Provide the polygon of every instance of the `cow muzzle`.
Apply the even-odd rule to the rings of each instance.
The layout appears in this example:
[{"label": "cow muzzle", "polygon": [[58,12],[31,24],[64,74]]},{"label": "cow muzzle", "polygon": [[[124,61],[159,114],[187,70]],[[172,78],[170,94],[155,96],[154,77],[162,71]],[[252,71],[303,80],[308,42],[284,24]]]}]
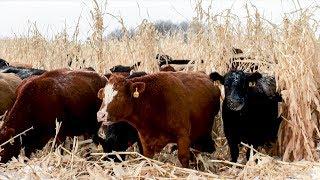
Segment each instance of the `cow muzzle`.
[{"label": "cow muzzle", "polygon": [[233,111],[241,111],[245,105],[244,101],[231,99],[229,98],[226,99],[226,104],[229,109]]},{"label": "cow muzzle", "polygon": [[97,118],[98,122],[100,122],[105,123],[107,120],[107,116],[108,116],[107,112],[102,111],[98,111],[97,114]]}]

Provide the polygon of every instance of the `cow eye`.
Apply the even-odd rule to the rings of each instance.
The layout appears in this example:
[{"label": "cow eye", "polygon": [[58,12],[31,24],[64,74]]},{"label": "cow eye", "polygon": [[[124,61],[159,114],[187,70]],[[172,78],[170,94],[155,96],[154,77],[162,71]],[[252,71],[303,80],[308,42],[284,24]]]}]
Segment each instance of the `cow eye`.
[{"label": "cow eye", "polygon": [[256,86],[256,82],[249,82],[249,87],[253,87]]}]

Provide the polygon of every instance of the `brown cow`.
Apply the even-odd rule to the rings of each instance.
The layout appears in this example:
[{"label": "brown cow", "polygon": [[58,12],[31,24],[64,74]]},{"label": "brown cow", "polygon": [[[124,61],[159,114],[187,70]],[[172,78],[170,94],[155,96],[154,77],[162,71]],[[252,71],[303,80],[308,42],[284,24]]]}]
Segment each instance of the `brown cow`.
[{"label": "brown cow", "polygon": [[10,73],[0,73],[0,115],[3,115],[14,103],[16,97],[15,92],[18,86],[22,81],[19,77],[14,74]]},{"label": "brown cow", "polygon": [[190,153],[189,148],[192,144],[202,143],[205,141],[211,141],[210,147],[214,149],[211,133],[214,120],[214,116],[218,113],[220,106],[220,89],[210,81],[209,76],[201,73],[167,72],[160,72],[153,74],[131,79],[127,79],[122,76],[112,75],[111,76],[105,88],[99,91],[99,97],[104,97],[102,105],[97,115],[98,120],[106,124],[123,120],[127,121],[131,124],[138,130],[143,149],[143,154],[147,157],[151,157],[169,143],[178,143],[178,158],[184,168],[189,166]]},{"label": "brown cow", "polygon": [[21,136],[22,142],[20,142],[20,138],[15,139],[14,143],[8,143],[0,148],[4,149],[0,152],[1,162],[7,162],[11,157],[19,154],[21,147],[25,147],[26,156],[30,156],[36,149],[41,149],[51,138],[55,136],[55,121],[62,122],[62,124],[57,138],[59,142],[63,141],[66,136],[76,136],[85,134],[89,135],[93,135],[97,133],[99,126],[96,117],[96,113],[101,105],[101,101],[97,96],[98,91],[105,86],[107,79],[94,72],[81,70],[77,71],[73,71],[65,69],[60,69],[44,73],[39,76],[35,76],[25,80],[17,89],[17,98],[14,104],[7,114],[0,132],[0,145],[12,137],[33,126],[32,130]]}]

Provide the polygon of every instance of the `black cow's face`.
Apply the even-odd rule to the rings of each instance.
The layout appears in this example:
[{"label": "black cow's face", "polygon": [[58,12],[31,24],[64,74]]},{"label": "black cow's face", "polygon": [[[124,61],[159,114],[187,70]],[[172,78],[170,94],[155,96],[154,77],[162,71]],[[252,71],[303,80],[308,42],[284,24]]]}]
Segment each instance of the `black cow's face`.
[{"label": "black cow's face", "polygon": [[210,78],[214,81],[218,80],[224,85],[225,93],[225,98],[224,102],[228,109],[232,110],[233,111],[239,111],[243,109],[247,103],[249,84],[250,83],[256,84],[255,83],[258,79],[262,77],[260,73],[256,72],[257,73],[244,73],[243,71],[237,70],[231,70],[223,76],[222,76],[216,72],[210,74]]}]

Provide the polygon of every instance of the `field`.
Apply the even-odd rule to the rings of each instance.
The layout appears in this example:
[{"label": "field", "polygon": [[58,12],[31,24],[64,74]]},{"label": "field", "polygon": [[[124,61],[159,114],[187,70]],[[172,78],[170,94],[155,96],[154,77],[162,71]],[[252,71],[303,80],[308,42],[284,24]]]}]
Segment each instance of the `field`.
[{"label": "field", "polygon": [[[103,34],[105,30],[103,7],[97,4],[91,13],[92,34],[89,34],[86,41],[81,41],[78,36],[80,30],[76,28],[73,35],[69,35],[64,31],[49,39],[40,33],[35,24],[30,27],[27,35],[16,35],[13,39],[0,39],[0,57],[11,62],[29,63],[35,67],[49,70],[58,68],[69,67],[73,69],[90,66],[94,68],[100,73],[105,73],[107,69],[117,64],[130,65],[141,60],[142,64],[138,69],[148,72],[155,72],[159,71],[155,57],[156,53],[164,53],[178,59],[189,59],[197,61],[195,67],[189,71],[204,71],[208,74],[213,71],[223,73],[227,71],[227,65],[233,56],[231,49],[235,47],[243,50],[245,55],[252,57],[241,62],[246,71],[246,64],[255,63],[259,64],[259,72],[274,75],[277,81],[277,89],[283,96],[282,111],[283,122],[279,131],[277,142],[272,150],[262,148],[247,162],[242,161],[237,163],[229,163],[229,155],[226,141],[223,134],[222,125],[220,115],[216,120],[213,132],[215,139],[217,150],[214,154],[200,154],[197,158],[197,163],[192,164],[192,169],[181,169],[175,152],[170,154],[166,148],[152,160],[144,157],[134,151],[134,147],[123,153],[130,155],[123,163],[116,163],[100,160],[103,155],[102,149],[91,144],[89,140],[84,140],[80,138],[71,138],[63,146],[55,147],[50,143],[43,150],[36,153],[28,162],[23,154],[17,159],[0,166],[0,179],[86,179],[119,178],[130,179],[141,178],[176,179],[181,178],[192,179],[196,178],[225,179],[258,179],[318,179],[320,175],[320,167],[318,143],[320,136],[319,128],[320,114],[320,39],[315,34],[320,32],[319,19],[314,18],[313,14],[320,10],[319,5],[305,9],[296,9],[284,19],[281,24],[276,25],[264,18],[255,6],[247,5],[247,17],[241,21],[238,16],[227,10],[220,14],[213,14],[210,9],[203,9],[200,1],[195,8],[197,15],[189,24],[188,31],[178,30],[169,34],[159,33],[152,22],[145,20],[136,28],[134,35],[123,25],[121,38],[106,38]],[[122,23],[121,17],[115,17]],[[204,64],[200,64],[200,60],[204,60]],[[257,159],[258,163],[253,162]]]}]

